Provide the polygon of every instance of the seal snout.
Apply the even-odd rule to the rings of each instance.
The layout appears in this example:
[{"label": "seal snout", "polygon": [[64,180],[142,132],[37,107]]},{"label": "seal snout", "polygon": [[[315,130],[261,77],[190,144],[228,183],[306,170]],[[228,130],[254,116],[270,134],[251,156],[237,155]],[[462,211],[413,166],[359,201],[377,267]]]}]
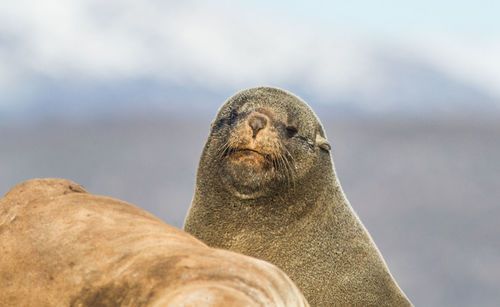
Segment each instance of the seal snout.
[{"label": "seal snout", "polygon": [[255,139],[260,130],[266,128],[269,121],[269,119],[266,115],[259,112],[253,112],[248,118],[248,124],[252,130],[253,134],[252,137]]}]

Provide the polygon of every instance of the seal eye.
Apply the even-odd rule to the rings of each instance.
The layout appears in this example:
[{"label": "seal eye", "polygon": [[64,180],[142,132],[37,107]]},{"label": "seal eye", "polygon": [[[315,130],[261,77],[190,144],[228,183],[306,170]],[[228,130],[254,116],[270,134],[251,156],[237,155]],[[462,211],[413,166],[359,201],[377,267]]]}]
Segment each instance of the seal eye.
[{"label": "seal eye", "polygon": [[286,133],[289,138],[291,138],[295,136],[298,132],[298,129],[296,127],[292,126],[287,126],[286,129]]},{"label": "seal eye", "polygon": [[232,124],[238,115],[236,111],[237,110],[232,110],[230,116],[230,123]]}]

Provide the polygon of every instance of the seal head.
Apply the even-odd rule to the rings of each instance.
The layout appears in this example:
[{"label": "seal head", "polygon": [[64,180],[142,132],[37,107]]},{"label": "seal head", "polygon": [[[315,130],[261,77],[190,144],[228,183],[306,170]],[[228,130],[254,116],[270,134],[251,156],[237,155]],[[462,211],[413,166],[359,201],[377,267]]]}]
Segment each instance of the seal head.
[{"label": "seal head", "polygon": [[315,161],[315,149],[322,149],[327,157],[330,146],[326,140],[323,129],[317,119],[310,121],[303,121],[299,118],[315,118],[314,114],[304,102],[294,95],[278,89],[270,88],[263,88],[255,91],[243,91],[234,96],[222,106],[212,126],[208,150],[216,152],[214,164],[217,168],[217,173],[225,189],[241,199],[255,199],[267,196],[271,193],[275,193],[292,188],[305,174],[299,170],[308,170]]}]

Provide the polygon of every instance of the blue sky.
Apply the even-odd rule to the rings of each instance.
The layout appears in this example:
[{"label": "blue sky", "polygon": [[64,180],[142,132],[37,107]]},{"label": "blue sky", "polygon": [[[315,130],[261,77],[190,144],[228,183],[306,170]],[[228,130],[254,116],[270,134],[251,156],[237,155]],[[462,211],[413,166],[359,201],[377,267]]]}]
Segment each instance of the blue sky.
[{"label": "blue sky", "polygon": [[251,1],[245,0],[247,4],[253,6],[268,7],[275,11],[285,11],[296,16],[304,17],[311,21],[319,22],[329,26],[347,28],[357,32],[378,37],[422,34],[432,32],[453,33],[457,35],[474,35],[485,36],[500,35],[500,22],[498,16],[500,9],[500,2],[495,0],[465,1],[458,0],[454,1],[447,0],[431,1],[427,0],[417,1],[398,0],[364,1],[357,0],[347,1],[321,1],[317,0],[305,1],[265,1],[261,0]]},{"label": "blue sky", "polygon": [[450,109],[466,105],[470,108],[477,103],[500,108],[500,22],[497,16],[500,6],[496,1],[266,1],[146,1],[48,0],[41,2],[19,0],[0,2],[0,116],[14,112],[36,112],[53,109],[91,110],[99,105],[137,107],[145,105],[166,106],[180,101],[176,97],[191,97],[201,106],[203,93],[212,93],[212,104],[219,104],[229,95],[240,89],[264,84],[279,86],[326,104],[348,104],[363,110],[381,110],[425,108]]}]

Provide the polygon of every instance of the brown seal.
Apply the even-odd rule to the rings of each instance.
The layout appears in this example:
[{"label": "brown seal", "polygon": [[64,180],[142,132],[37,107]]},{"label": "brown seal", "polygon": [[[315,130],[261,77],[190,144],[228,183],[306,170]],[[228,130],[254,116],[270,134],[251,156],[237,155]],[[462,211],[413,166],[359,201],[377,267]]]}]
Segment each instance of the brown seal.
[{"label": "brown seal", "polygon": [[70,181],[59,179],[38,179],[19,184],[0,200],[0,306],[308,306],[299,290],[283,272],[274,266],[263,261],[228,251],[211,248],[187,233],[168,225],[146,212],[130,204],[111,198],[89,194],[81,187]]},{"label": "brown seal", "polygon": [[330,147],[321,124],[314,113],[305,102],[292,94],[276,88],[260,87],[242,91],[230,98],[220,109],[214,121],[200,160],[194,197],[183,228],[211,246],[228,249],[269,261],[284,270],[300,288],[312,306],[411,306],[410,302],[392,277],[379,251],[346,199],[337,179],[330,154]]}]

